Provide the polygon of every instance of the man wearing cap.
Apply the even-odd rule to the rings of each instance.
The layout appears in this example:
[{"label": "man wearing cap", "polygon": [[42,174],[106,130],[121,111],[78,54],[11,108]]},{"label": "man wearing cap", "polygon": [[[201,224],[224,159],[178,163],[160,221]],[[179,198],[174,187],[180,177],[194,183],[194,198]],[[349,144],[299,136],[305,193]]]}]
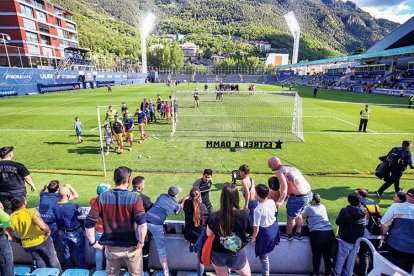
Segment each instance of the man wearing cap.
[{"label": "man wearing cap", "polygon": [[177,215],[181,212],[185,199],[180,199],[177,204],[176,198],[182,191],[182,189],[178,187],[170,187],[167,194],[161,194],[151,208],[146,214],[147,218],[148,229],[152,234],[158,251],[159,259],[165,275],[169,275],[169,271],[168,267],[166,247],[166,240],[164,232],[163,224],[169,214],[174,213]]},{"label": "man wearing cap", "polygon": [[[96,249],[101,249],[105,245],[106,269],[106,275],[111,276],[118,275],[122,265],[126,262],[129,274],[133,276],[143,275],[143,270],[142,249],[147,231],[146,217],[142,199],[136,194],[128,190],[131,182],[131,168],[122,166],[114,170],[114,176],[115,188],[100,194],[91,209],[85,221],[85,230],[90,246]],[[100,219],[102,219],[103,227],[103,234],[98,242],[95,238],[95,226]]]},{"label": "man wearing cap", "polygon": [[16,162],[12,161],[13,155],[13,147],[9,147],[5,146],[0,149],[0,201],[3,205],[6,213],[11,214],[11,199],[16,196],[21,196],[26,197],[26,193],[25,182],[31,187],[31,191],[34,192],[36,188],[30,176],[30,172],[23,164]]},{"label": "man wearing cap", "polygon": [[403,203],[395,203],[391,205],[384,215],[381,220],[382,225],[381,229],[382,239],[384,240],[388,232],[387,245],[388,243],[389,252],[388,259],[396,265],[409,273],[411,273],[414,263],[414,237],[413,233],[414,219],[414,188],[410,188],[407,193],[407,201]]},{"label": "man wearing cap", "polygon": [[390,176],[386,180],[384,184],[375,192],[378,198],[381,198],[383,193],[394,183],[394,187],[395,193],[399,192],[404,190],[399,186],[401,177],[408,166],[412,169],[414,168],[412,164],[412,154],[410,150],[412,145],[411,141],[406,140],[402,142],[402,147],[395,147],[386,155],[386,160],[389,166],[390,172]]},{"label": "man wearing cap", "polygon": [[[104,259],[103,255],[104,251],[101,249],[96,249],[95,252],[95,257],[96,271],[103,270],[103,261]],[[103,230],[102,219],[99,219],[94,228],[95,228],[95,241],[99,241],[103,233]],[[98,185],[97,190],[97,194],[98,196],[103,193],[109,190],[110,190],[110,185],[106,183],[103,183]],[[94,205],[97,200],[97,198],[93,198],[90,200],[90,204],[91,208]]]},{"label": "man wearing cap", "polygon": [[[287,215],[287,221],[286,234],[280,235],[290,241],[294,238],[299,240],[303,239],[301,232],[302,224],[303,220],[301,214],[306,206],[311,200],[313,196],[310,185],[301,172],[295,167],[287,165],[283,165],[279,158],[275,156],[268,159],[268,165],[275,173],[280,185],[280,195],[276,203],[278,209],[283,203],[286,197],[289,195],[286,205]],[[295,226],[296,226],[296,233],[292,233]]]}]

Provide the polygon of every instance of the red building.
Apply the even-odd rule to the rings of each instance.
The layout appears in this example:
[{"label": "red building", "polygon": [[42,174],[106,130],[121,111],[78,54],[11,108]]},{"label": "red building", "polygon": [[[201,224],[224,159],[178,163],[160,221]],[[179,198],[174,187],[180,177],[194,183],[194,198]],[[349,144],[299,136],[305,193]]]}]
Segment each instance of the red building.
[{"label": "red building", "polygon": [[0,66],[23,67],[33,67],[48,68],[55,67],[58,63],[60,59],[64,57],[64,48],[69,47],[79,47],[76,22],[71,19],[71,13],[67,10],[46,0],[0,0]]}]

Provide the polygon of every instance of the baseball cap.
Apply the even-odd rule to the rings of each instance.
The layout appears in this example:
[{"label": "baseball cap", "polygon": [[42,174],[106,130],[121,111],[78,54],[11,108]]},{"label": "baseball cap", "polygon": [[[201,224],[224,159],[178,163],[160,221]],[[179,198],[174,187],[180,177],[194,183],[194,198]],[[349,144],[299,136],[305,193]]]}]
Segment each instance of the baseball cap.
[{"label": "baseball cap", "polygon": [[14,148],[12,147],[4,146],[6,147],[2,147],[0,150],[0,158],[2,158],[2,159],[8,154],[13,151]]},{"label": "baseball cap", "polygon": [[183,189],[182,191],[182,188],[173,186],[168,189],[168,194],[171,196],[175,196],[181,193],[182,193]]},{"label": "baseball cap", "polygon": [[102,183],[104,184],[99,184],[97,188],[97,193],[98,195],[107,191],[110,189],[110,185],[106,183]]},{"label": "baseball cap", "polygon": [[414,197],[414,188],[412,188],[408,190],[406,194],[411,197]]}]

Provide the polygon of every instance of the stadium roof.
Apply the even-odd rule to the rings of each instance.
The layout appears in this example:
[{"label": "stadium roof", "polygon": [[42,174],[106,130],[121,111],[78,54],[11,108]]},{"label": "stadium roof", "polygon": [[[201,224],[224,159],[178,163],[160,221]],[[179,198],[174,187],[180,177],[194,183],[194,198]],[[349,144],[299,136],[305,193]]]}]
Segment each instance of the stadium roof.
[{"label": "stadium roof", "polygon": [[344,62],[360,60],[373,58],[388,57],[392,57],[401,56],[409,54],[414,54],[414,46],[409,46],[393,49],[370,53],[358,54],[359,55],[343,56],[334,58],[318,60],[307,62],[302,62],[295,64],[291,64],[279,66],[275,67],[278,69],[286,69],[314,65],[331,63]]},{"label": "stadium roof", "polygon": [[414,16],[402,25],[397,28],[388,35],[368,49],[366,53],[371,53],[401,47],[410,46],[414,44]]}]

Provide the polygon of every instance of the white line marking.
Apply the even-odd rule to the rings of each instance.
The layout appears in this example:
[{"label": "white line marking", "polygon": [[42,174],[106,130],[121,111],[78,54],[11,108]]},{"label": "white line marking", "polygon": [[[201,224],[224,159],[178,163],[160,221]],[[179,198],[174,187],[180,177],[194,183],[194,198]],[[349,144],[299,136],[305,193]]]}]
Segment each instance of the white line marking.
[{"label": "white line marking", "polygon": [[[74,132],[75,134],[75,130],[71,130],[53,129],[0,129],[0,131],[6,131],[23,132]],[[81,131],[84,132],[89,132],[91,131],[85,130]]]},{"label": "white line marking", "polygon": [[[340,118],[336,117],[331,117],[334,118],[343,122],[350,124],[354,126],[358,127],[360,126],[356,124]],[[378,133],[378,132],[368,129],[367,130],[372,132],[374,133]]]},{"label": "white line marking", "polygon": [[36,110],[48,108],[52,108],[57,106],[61,106],[64,105],[81,101],[82,100],[75,100],[77,101],[73,101],[60,104],[54,105],[52,105],[41,107],[30,109],[25,110],[21,111],[12,112],[12,113],[1,114],[0,117],[2,116],[6,116],[15,114],[19,114],[28,112]]},{"label": "white line marking", "polygon": [[328,131],[325,131],[321,132],[302,132],[305,134],[318,134],[335,135],[339,134],[348,135],[414,135],[414,133],[406,132],[408,133],[402,132],[397,132],[393,133],[391,132],[389,133],[385,132],[379,133],[380,132],[363,133],[357,131],[353,132],[353,131],[348,132],[344,132],[332,131],[333,132]]},{"label": "white line marking", "polygon": [[100,127],[96,127],[90,130],[91,131],[95,131]]}]

